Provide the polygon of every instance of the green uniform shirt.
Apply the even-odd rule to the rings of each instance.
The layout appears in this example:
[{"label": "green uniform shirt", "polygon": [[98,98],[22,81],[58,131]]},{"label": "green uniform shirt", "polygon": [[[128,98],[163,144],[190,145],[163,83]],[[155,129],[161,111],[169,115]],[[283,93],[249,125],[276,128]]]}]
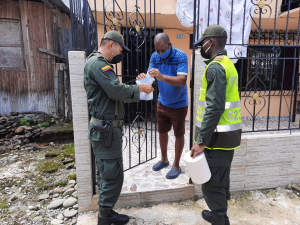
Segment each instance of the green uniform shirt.
[{"label": "green uniform shirt", "polygon": [[[98,119],[122,119],[124,112],[123,101],[133,102],[137,102],[140,100],[139,87],[136,85],[127,85],[120,82],[118,76],[114,73],[113,67],[110,63],[101,53],[97,53],[86,61],[84,71],[84,86],[87,93],[88,108],[90,115]],[[117,116],[115,116],[116,101],[117,103]]]},{"label": "green uniform shirt", "polygon": [[[210,142],[215,129],[225,109],[226,89],[227,80],[226,79],[226,73],[223,67],[218,63],[211,63],[207,69],[206,78],[208,84],[206,94],[206,103],[207,105],[200,131],[198,127],[196,127],[195,136],[195,141],[199,144],[204,145],[208,145]],[[227,50],[222,50],[214,55],[210,60],[205,61],[206,65],[213,61],[215,57],[222,55],[227,55]]]}]

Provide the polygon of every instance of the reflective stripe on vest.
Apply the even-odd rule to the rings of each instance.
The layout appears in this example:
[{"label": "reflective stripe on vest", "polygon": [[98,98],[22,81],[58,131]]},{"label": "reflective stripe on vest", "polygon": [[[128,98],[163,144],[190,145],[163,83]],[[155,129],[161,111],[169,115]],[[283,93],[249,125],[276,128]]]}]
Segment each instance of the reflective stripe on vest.
[{"label": "reflective stripe on vest", "polygon": [[[234,131],[242,129],[242,124],[240,123],[236,123],[238,124],[222,125],[217,125],[216,130],[215,128],[215,132],[225,132]],[[200,128],[201,128],[202,122],[201,123],[198,119],[196,122],[196,126]]]},{"label": "reflective stripe on vest", "polygon": [[[235,101],[237,102],[226,102],[225,105],[225,109],[228,109],[241,107],[241,105],[240,101]],[[201,107],[202,107],[206,108],[207,104],[206,106],[206,101],[204,101],[198,100],[198,106]]]}]

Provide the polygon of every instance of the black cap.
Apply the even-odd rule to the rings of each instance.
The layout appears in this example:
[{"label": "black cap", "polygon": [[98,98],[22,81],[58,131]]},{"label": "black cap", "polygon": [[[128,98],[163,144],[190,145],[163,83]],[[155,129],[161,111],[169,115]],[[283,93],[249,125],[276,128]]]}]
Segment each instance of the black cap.
[{"label": "black cap", "polygon": [[119,33],[115,31],[109,31],[104,35],[103,39],[107,39],[115,41],[119,43],[123,48],[123,53],[130,52],[130,49],[126,46],[125,45],[124,41],[124,37]]},{"label": "black cap", "polygon": [[222,26],[215,24],[206,28],[202,34],[201,38],[197,40],[194,44],[194,45],[198,45],[202,46],[202,43],[201,43],[205,38],[212,37],[226,37],[227,39],[227,33],[225,29]]}]

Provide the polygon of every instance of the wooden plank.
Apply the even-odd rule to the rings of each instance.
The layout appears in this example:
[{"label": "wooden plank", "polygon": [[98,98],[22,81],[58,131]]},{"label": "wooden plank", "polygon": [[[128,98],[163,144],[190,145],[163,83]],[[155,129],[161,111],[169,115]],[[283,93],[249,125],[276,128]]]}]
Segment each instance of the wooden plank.
[{"label": "wooden plank", "polygon": [[38,48],[39,51],[44,53],[47,54],[54,56],[58,58],[65,59],[67,59],[67,57],[65,57],[62,55],[55,53],[51,51],[40,48]]},{"label": "wooden plank", "polygon": [[24,48],[25,63],[27,71],[27,78],[28,90],[32,89],[31,88],[31,76],[32,72],[34,75],[34,65],[33,60],[31,56],[31,48],[29,39],[28,16],[28,6],[26,1],[24,0],[19,0],[20,11],[22,28],[22,33]]}]

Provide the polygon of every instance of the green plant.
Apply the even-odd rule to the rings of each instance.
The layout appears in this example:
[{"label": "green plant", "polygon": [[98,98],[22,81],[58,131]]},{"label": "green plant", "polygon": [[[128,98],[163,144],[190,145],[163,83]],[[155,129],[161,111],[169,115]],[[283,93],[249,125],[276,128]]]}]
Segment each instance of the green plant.
[{"label": "green plant", "polygon": [[27,119],[20,119],[20,123],[23,127],[25,125],[26,126],[30,125],[29,124]]},{"label": "green plant", "polygon": [[45,122],[46,123],[37,124],[39,125],[34,126],[34,128],[49,127],[49,123]]},{"label": "green plant", "polygon": [[71,180],[76,180],[76,174],[77,173],[68,175],[68,178]]}]

